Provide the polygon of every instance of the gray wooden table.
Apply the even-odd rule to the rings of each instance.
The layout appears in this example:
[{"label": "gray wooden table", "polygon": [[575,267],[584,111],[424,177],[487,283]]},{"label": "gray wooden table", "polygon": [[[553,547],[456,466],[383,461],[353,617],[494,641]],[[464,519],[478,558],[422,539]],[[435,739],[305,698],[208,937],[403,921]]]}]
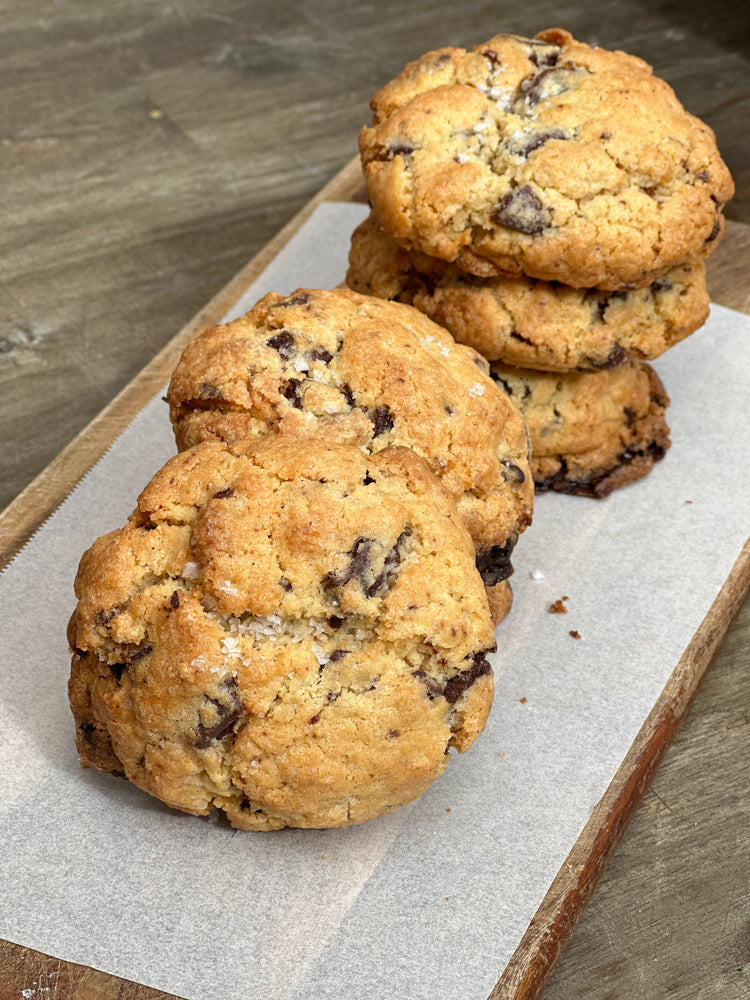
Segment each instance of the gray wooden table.
[{"label": "gray wooden table", "polygon": [[[550,3],[412,0],[407,3],[347,4],[341,1],[176,0],[164,5],[142,0],[0,0],[0,507],[11,500],[162,346],[353,154],[371,94],[413,57],[442,44],[473,45],[502,30],[530,34],[550,25],[566,27],[583,40],[639,54],[673,85],[684,104],[713,127],[738,187],[727,217],[750,224],[750,6],[735,0],[644,0]],[[748,784],[750,610],[746,605],[543,994],[544,1000],[653,1000],[741,1000],[750,996],[750,854]],[[0,944],[0,995],[11,997],[54,980],[57,997],[154,998],[163,994]],[[710,540],[695,560],[710,559]]]}]

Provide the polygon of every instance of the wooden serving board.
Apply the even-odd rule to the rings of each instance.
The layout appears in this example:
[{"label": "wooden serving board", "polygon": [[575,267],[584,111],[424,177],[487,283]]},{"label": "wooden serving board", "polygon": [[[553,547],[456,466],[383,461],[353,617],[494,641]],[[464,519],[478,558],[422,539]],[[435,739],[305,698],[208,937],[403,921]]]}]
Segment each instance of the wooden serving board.
[{"label": "wooden serving board", "polygon": [[[489,1000],[531,1000],[538,997],[634,811],[643,796],[750,588],[750,546],[748,542],[684,653],[617,772],[558,873],[492,993]],[[0,568],[4,567],[145,405],[163,388],[184,346],[203,327],[223,317],[322,201],[364,201],[358,160],[353,160],[252,260],[193,318],[116,398],[57,457],[0,515]],[[5,942],[0,944],[0,996],[20,996],[25,988],[43,989],[57,997],[130,998],[134,1000],[153,1000],[166,994]],[[750,268],[750,227],[730,222],[726,238],[709,262],[709,283],[713,302],[750,314],[750,293],[744,280]]]}]

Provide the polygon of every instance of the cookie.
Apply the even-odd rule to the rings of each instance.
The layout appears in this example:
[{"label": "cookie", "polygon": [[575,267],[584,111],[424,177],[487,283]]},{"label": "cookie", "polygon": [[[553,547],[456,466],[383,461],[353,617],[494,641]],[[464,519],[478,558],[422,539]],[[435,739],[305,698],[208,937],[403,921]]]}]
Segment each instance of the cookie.
[{"label": "cookie", "polygon": [[501,34],[469,51],[449,47],[427,53],[378,92],[371,101],[373,120],[360,133],[360,150],[368,196],[380,225],[400,244],[455,263],[477,275],[520,274],[577,287],[616,290],[646,286],[670,268],[711,252],[724,232],[723,205],[733,195],[733,185],[710,128],[685,110],[667,83],[653,75],[650,67],[639,58],[582,44],[565,31],[553,27],[530,39]]},{"label": "cookie", "polygon": [[231,441],[279,433],[356,445],[370,455],[387,446],[407,446],[421,456],[457,501],[459,513],[475,542],[478,562],[488,587],[501,590],[492,601],[498,612],[510,597],[505,582],[512,571],[510,556],[518,535],[531,522],[534,486],[529,471],[526,429],[516,408],[489,376],[487,362],[474,350],[455,343],[451,335],[412,307],[357,294],[348,289],[324,290],[299,289],[287,298],[271,292],[242,318],[206,330],[187,347],[175,370],[168,391],[170,415],[179,449],[210,438]]},{"label": "cookie", "polygon": [[144,489],[126,526],[98,539],[82,558],[76,580],[77,606],[68,629],[73,655],[69,691],[82,764],[119,774],[176,809],[201,816],[220,809],[235,827],[251,830],[347,826],[386,813],[420,795],[444,771],[453,750],[465,752],[484,728],[494,694],[489,654],[494,648],[494,633],[483,585],[474,565],[474,548],[449,495],[414,452],[391,447],[369,456],[356,447],[287,437],[268,437],[257,442],[203,443],[172,458]]},{"label": "cookie", "polygon": [[639,290],[609,292],[593,289],[575,289],[561,284],[523,277],[480,278],[468,274],[453,264],[404,249],[382,231],[372,215],[353,232],[346,283],[356,291],[410,304],[450,331],[458,342],[469,345],[490,360],[498,360],[513,366],[555,371],[592,371],[613,367],[628,358],[652,360],[699,328],[708,317],[709,303],[703,259],[672,268],[650,285]]},{"label": "cookie", "polygon": [[657,374],[648,363],[631,361],[615,368],[602,372],[562,374],[516,369],[497,363],[492,366],[492,374],[517,404],[527,423],[532,445],[531,467],[537,491],[549,490],[593,497],[605,497],[614,490],[645,476],[670,447],[669,430],[665,417],[669,399]]}]

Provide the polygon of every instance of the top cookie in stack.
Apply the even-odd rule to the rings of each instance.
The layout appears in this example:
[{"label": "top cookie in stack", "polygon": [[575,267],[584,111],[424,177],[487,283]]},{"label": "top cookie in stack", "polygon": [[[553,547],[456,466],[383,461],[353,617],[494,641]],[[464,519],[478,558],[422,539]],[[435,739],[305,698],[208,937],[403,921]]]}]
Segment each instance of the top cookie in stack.
[{"label": "top cookie in stack", "polygon": [[[621,418],[607,454],[619,451],[619,465],[632,463],[633,479],[643,474],[669,443],[662,412],[669,399],[645,364],[700,327],[709,313],[703,259],[717,246],[724,232],[723,207],[734,189],[710,128],[683,109],[671,88],[637,57],[586,46],[561,29],[549,29],[530,39],[501,34],[469,51],[449,47],[425,54],[372,98],[373,124],[360,132],[360,149],[372,216],[354,235],[347,281],[355,290],[411,303],[494,362],[496,373],[507,387],[507,366],[522,367],[526,399],[534,396],[535,371],[556,372],[570,402],[611,395],[615,378]],[[588,468],[586,459],[576,461],[575,492],[605,495],[596,484],[630,481],[610,468]],[[557,455],[557,471],[534,474],[539,488],[568,489],[567,455]],[[631,397],[642,399],[645,381],[657,386],[645,402],[650,415],[635,413]],[[643,440],[635,426],[656,428],[656,439]],[[531,432],[535,455],[547,459],[543,444]]]}]

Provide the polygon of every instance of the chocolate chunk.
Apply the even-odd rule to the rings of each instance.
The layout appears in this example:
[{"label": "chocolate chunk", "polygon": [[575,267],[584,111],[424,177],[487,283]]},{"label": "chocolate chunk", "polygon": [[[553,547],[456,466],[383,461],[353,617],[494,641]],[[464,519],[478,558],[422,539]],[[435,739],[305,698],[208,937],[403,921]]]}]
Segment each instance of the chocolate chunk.
[{"label": "chocolate chunk", "polygon": [[199,394],[202,399],[222,399],[222,391],[216,386],[209,382],[201,382],[199,389]]},{"label": "chocolate chunk", "polygon": [[517,539],[517,535],[514,531],[503,546],[496,545],[478,552],[476,558],[476,566],[486,587],[493,586],[511,576],[513,572],[511,558]]},{"label": "chocolate chunk", "polygon": [[393,414],[387,405],[382,405],[374,408],[368,415],[373,424],[373,437],[377,437],[393,428],[394,424]]},{"label": "chocolate chunk", "polygon": [[327,350],[323,348],[315,348],[306,353],[306,357],[312,362],[319,361],[327,365],[332,359],[333,355]]},{"label": "chocolate chunk", "polygon": [[302,409],[302,405],[301,398],[299,394],[299,389],[302,383],[300,379],[292,378],[282,383],[280,387],[281,394],[290,401],[295,408]]},{"label": "chocolate chunk", "polygon": [[349,406],[354,407],[356,404],[354,395],[352,390],[348,383],[343,383],[339,388],[339,390],[344,396]]},{"label": "chocolate chunk", "polygon": [[172,594],[170,598],[170,607],[175,610],[179,608],[180,603],[179,598],[179,594],[176,589]]},{"label": "chocolate chunk", "polygon": [[529,60],[539,68],[553,67],[557,64],[560,53],[559,47],[555,46],[550,46],[549,43],[529,41],[531,49],[528,56]]},{"label": "chocolate chunk", "polygon": [[233,729],[238,720],[243,716],[243,707],[237,693],[237,683],[234,677],[218,684],[219,692],[219,697],[213,698],[206,695],[203,696],[207,705],[202,711],[216,720],[207,725],[200,719],[195,729],[194,746],[198,749],[206,749],[210,744],[218,741],[228,735]]},{"label": "chocolate chunk", "polygon": [[608,354],[604,359],[596,359],[586,356],[584,360],[593,370],[607,370],[618,366],[626,360],[627,356],[626,350],[618,343],[613,343]]},{"label": "chocolate chunk", "polygon": [[289,331],[283,330],[273,336],[266,342],[268,346],[277,351],[283,360],[290,360],[296,352],[294,337]]},{"label": "chocolate chunk", "polygon": [[440,683],[425,672],[424,670],[419,669],[412,672],[412,676],[422,681],[427,689],[427,698],[432,701],[437,697],[443,695],[443,687]]},{"label": "chocolate chunk", "polygon": [[343,626],[345,619],[338,616],[330,616],[327,620],[329,627],[334,630],[338,630]]},{"label": "chocolate chunk", "polygon": [[322,581],[324,589],[329,590],[345,586],[353,579],[357,580],[368,598],[374,597],[392,586],[395,572],[401,561],[400,549],[411,530],[407,528],[401,534],[392,548],[386,555],[381,569],[377,574],[371,560],[371,552],[376,540],[369,538],[359,537],[347,554],[349,558],[349,564],[342,572],[327,574]]},{"label": "chocolate chunk", "polygon": [[411,530],[407,527],[397,539],[394,545],[385,558],[382,569],[371,585],[365,591],[367,597],[375,597],[380,593],[391,588],[395,577],[395,572],[401,561],[401,549],[405,541],[411,535]]},{"label": "chocolate chunk", "polygon": [[399,730],[393,729],[389,729],[386,734],[386,738],[392,739],[397,738],[400,734]]},{"label": "chocolate chunk", "polygon": [[708,169],[703,169],[697,172],[696,177],[703,182],[708,183],[710,179],[710,175]]},{"label": "chocolate chunk", "polygon": [[716,239],[719,235],[722,228],[720,215],[716,220],[711,232],[707,238],[705,243],[710,243]]},{"label": "chocolate chunk", "polygon": [[513,155],[527,157],[533,152],[551,140],[567,140],[568,134],[561,128],[553,127],[546,130],[523,136],[522,140],[511,141],[508,145],[508,151]]},{"label": "chocolate chunk", "polygon": [[526,477],[522,469],[508,460],[506,459],[501,459],[501,464],[504,468],[503,475],[506,481],[516,485],[520,485],[524,483]]},{"label": "chocolate chunk", "polygon": [[292,590],[292,583],[285,576],[281,576],[279,580],[279,585],[284,591],[289,592]]},{"label": "chocolate chunk", "polygon": [[311,296],[307,293],[299,293],[277,303],[277,306],[284,307],[303,305],[307,304],[310,300]]},{"label": "chocolate chunk", "polygon": [[543,100],[563,93],[570,89],[571,83],[572,71],[564,67],[548,66],[533,77],[522,81],[521,88],[525,104],[530,106],[534,106]]},{"label": "chocolate chunk", "polygon": [[481,55],[485,57],[489,62],[493,70],[497,69],[502,64],[498,53],[490,49],[486,49],[481,52]]},{"label": "chocolate chunk", "polygon": [[479,677],[493,673],[485,654],[486,650],[474,655],[474,661],[471,667],[459,673],[447,681],[444,687],[443,695],[449,704],[454,704]]},{"label": "chocolate chunk", "polygon": [[500,226],[528,235],[537,235],[551,226],[551,215],[550,210],[545,208],[530,185],[524,185],[507,193],[498,203],[490,214],[490,220]]},{"label": "chocolate chunk", "polygon": [[405,142],[396,142],[388,145],[385,149],[385,160],[391,160],[398,156],[406,156],[411,154],[414,150],[414,146]]},{"label": "chocolate chunk", "polygon": [[214,494],[214,499],[227,499],[231,497],[235,494],[236,490],[232,486]]},{"label": "chocolate chunk", "polygon": [[336,649],[331,652],[329,658],[329,662],[336,662],[340,661],[343,657],[349,654],[352,650],[342,649]]}]

